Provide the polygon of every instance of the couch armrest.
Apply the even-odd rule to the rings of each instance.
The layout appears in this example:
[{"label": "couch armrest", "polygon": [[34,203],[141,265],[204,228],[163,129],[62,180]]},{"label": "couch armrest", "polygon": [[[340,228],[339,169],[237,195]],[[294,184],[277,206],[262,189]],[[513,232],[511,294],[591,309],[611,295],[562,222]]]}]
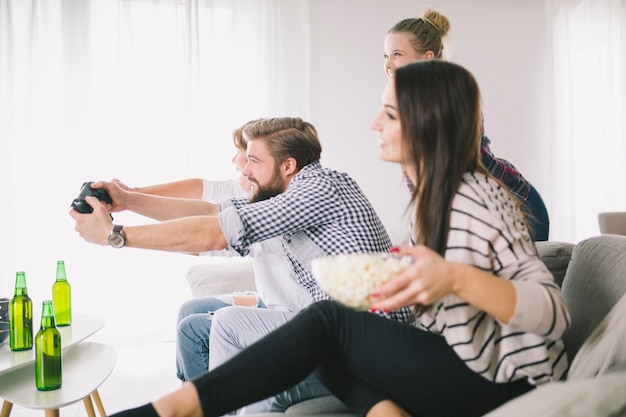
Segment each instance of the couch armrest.
[{"label": "couch armrest", "polygon": [[194,298],[245,291],[255,291],[255,286],[252,260],[248,258],[212,258],[205,264],[193,266],[188,271],[187,278],[192,294]]},{"label": "couch armrest", "polygon": [[563,338],[570,361],[574,359],[579,349],[626,292],[626,237],[613,235],[602,235],[589,238],[578,243],[574,249],[562,286],[562,293],[568,306],[571,317],[571,325]]},{"label": "couch armrest", "polygon": [[621,416],[626,410],[626,397],[623,392],[626,385],[626,372],[622,371],[603,374],[595,378],[573,381],[547,383],[503,405],[483,417],[525,417],[529,416],[556,417],[566,416],[571,417],[606,417]]}]

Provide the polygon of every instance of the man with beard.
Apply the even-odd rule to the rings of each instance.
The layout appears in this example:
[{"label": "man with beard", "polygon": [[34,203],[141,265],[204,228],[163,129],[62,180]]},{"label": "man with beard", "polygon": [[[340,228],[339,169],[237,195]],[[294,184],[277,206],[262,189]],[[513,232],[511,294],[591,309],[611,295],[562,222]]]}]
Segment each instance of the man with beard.
[{"label": "man with beard", "polygon": [[[183,302],[178,310],[176,326],[176,377],[182,381],[189,381],[206,372],[208,367],[210,321],[215,311],[226,306],[235,305],[284,310],[297,312],[312,303],[311,297],[308,291],[290,277],[291,268],[286,258],[281,253],[280,236],[251,245],[249,255],[253,265],[255,292],[250,291],[221,294],[215,293],[208,297],[196,297]],[[251,181],[241,173],[239,180],[216,181],[198,178],[189,178],[173,182],[137,187],[129,187],[118,179],[110,180],[125,190],[154,195],[201,200],[214,203],[233,198],[248,198],[251,190]],[[243,134],[244,128],[257,120],[251,120],[235,130],[232,138],[237,152],[231,160],[237,171],[241,172],[247,163],[247,141]],[[202,256],[221,257],[240,256],[235,252],[230,250],[203,252]],[[195,270],[195,275],[213,271],[214,265],[206,264]],[[310,389],[318,388],[319,384],[310,384]],[[198,331],[202,331],[204,337],[198,338]]]},{"label": "man with beard", "polygon": [[[309,292],[313,302],[328,299],[312,276],[311,261],[320,256],[360,252],[383,252],[389,250],[391,243],[381,222],[370,203],[354,180],[345,174],[320,166],[321,146],[314,126],[298,118],[261,119],[245,127],[244,136],[247,140],[247,163],[241,172],[251,181],[250,199],[231,199],[215,204],[202,201],[163,197],[126,191],[111,182],[96,182],[91,187],[105,189],[113,199],[113,205],[98,204],[98,199],[88,197],[87,202],[95,209],[90,215],[71,210],[70,215],[76,222],[76,231],[88,242],[116,247],[124,246],[195,254],[229,248],[245,257],[253,244],[277,237],[281,240],[274,250],[291,266],[291,277]],[[295,312],[244,307],[225,307],[217,310],[213,320],[203,320],[202,326],[190,334],[189,344],[196,347],[196,354],[186,360],[194,360],[206,369],[220,363],[223,359],[209,355],[207,340],[211,332],[211,326],[220,323],[221,330],[245,328],[247,323],[230,323],[226,311],[230,309],[245,308],[256,314],[250,319],[261,326],[249,335],[235,330],[243,348],[293,317]],[[113,225],[107,211],[129,210],[162,222],[140,226]],[[306,388],[296,390],[270,411],[277,410],[297,401],[320,395],[319,391]],[[391,318],[407,321],[410,315],[407,309],[390,313]]]}]

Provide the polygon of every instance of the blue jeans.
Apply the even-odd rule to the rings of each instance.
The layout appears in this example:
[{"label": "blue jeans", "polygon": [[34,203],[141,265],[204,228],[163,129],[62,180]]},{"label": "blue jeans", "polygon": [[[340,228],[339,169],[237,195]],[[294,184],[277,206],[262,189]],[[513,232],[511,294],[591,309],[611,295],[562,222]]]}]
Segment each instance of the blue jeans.
[{"label": "blue jeans", "polygon": [[[177,377],[183,381],[189,381],[209,371],[209,338],[213,315],[218,309],[233,305],[229,295],[197,298],[183,303],[179,309],[177,323],[176,354],[176,361]],[[258,308],[265,308],[265,304],[258,298]]]},{"label": "blue jeans", "polygon": [[[218,310],[233,305],[229,295],[198,298],[186,302],[180,307],[178,316],[176,361],[178,378],[184,381],[188,381],[207,373],[209,366],[209,341],[214,313]],[[295,313],[268,310],[262,300],[258,299],[258,309],[247,307],[232,307],[221,312],[240,313],[240,316],[227,314],[219,323],[218,329],[223,331],[217,338],[217,346],[220,358],[212,358],[221,364],[228,359],[229,355],[222,353],[223,347],[228,346],[233,349],[226,349],[233,355],[244,349],[267,333],[288,321]],[[276,412],[282,412],[294,404],[309,399],[331,394],[314,375],[310,375],[292,387],[274,396],[243,407],[241,414]],[[239,342],[234,344],[229,334]],[[241,321],[240,317],[251,319]],[[224,332],[224,328],[233,332]]]}]

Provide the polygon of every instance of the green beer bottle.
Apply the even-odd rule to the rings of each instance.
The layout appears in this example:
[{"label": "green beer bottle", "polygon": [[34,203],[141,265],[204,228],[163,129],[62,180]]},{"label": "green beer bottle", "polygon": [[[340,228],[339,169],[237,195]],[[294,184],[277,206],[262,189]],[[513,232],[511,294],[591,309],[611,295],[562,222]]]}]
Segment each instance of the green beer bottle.
[{"label": "green beer bottle", "polygon": [[47,300],[43,302],[41,323],[41,327],[35,337],[35,355],[36,389],[43,391],[54,390],[60,388],[62,384],[62,361],[61,336],[55,324],[53,304],[51,300]]},{"label": "green beer bottle", "polygon": [[66,274],[64,261],[58,261],[57,263],[56,280],[52,288],[52,299],[56,325],[59,326],[65,326],[70,325],[72,320],[71,307],[71,288],[69,283],[66,278]]},{"label": "green beer bottle", "polygon": [[10,332],[10,349],[14,351],[30,350],[33,345],[33,331],[32,322],[33,308],[31,299],[28,297],[25,276],[25,272],[21,271],[16,273],[16,279],[14,295],[10,302],[9,312]]}]

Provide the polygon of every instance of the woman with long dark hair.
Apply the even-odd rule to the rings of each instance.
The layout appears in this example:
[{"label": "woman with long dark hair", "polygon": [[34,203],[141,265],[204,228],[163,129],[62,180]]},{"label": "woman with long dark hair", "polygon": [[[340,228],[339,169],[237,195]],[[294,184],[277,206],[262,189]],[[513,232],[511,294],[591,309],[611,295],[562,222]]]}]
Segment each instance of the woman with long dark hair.
[{"label": "woman with long dark hair", "polygon": [[401,165],[415,187],[411,203],[415,213],[413,236],[414,246],[399,248],[400,254],[414,258],[412,265],[375,291],[372,309],[388,311],[411,305],[416,313],[414,326],[394,321],[366,312],[358,312],[329,300],[318,302],[223,365],[153,403],[120,413],[125,416],[196,417],[220,416],[229,411],[285,390],[314,371],[323,383],[354,412],[369,416],[480,416],[545,382],[562,379],[569,365],[561,338],[569,323],[569,315],[559,289],[538,255],[522,213],[511,194],[479,163],[481,114],[479,89],[472,75],[459,65],[439,60],[428,60],[398,68],[383,92],[381,110],[372,125],[379,139],[379,158]]}]

